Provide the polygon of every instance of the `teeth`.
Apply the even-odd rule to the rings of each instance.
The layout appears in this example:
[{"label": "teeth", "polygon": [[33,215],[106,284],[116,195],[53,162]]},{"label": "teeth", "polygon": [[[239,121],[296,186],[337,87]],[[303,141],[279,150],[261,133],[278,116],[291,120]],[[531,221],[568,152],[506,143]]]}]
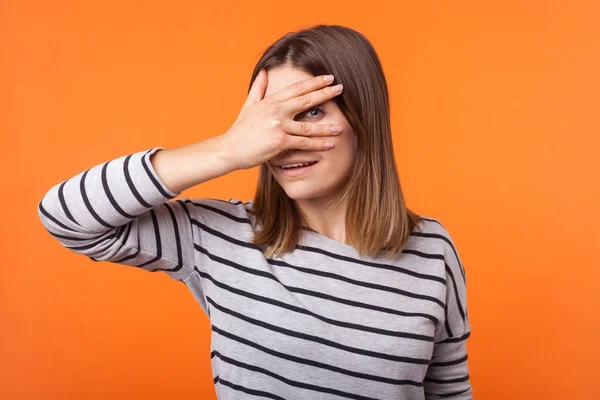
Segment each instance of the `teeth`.
[{"label": "teeth", "polygon": [[289,168],[303,166],[307,166],[313,164],[310,162],[308,163],[302,163],[292,164],[284,166],[282,166],[283,169],[287,169]]}]

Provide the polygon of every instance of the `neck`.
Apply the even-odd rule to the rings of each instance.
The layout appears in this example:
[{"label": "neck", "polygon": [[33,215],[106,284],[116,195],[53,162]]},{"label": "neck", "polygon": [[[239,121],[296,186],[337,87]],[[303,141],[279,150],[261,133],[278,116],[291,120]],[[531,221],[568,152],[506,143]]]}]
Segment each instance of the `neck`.
[{"label": "neck", "polygon": [[309,228],[329,238],[346,244],[345,218],[346,214],[346,204],[343,202],[335,208],[331,210],[325,207],[327,199],[317,199],[295,200],[294,202],[300,213],[304,218]]}]

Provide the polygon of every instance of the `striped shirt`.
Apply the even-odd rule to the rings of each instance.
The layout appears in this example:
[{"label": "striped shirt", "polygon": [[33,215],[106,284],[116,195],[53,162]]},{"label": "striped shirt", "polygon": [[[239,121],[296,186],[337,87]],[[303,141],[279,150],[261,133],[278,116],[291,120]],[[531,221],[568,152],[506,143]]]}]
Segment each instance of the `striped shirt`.
[{"label": "striped shirt", "polygon": [[211,325],[211,363],[216,393],[219,399],[411,399],[473,399],[468,371],[466,341],[470,333],[466,301],[466,276],[457,251],[449,234],[437,219],[427,218],[412,232],[403,252],[391,260],[382,257],[360,256],[354,248],[311,230],[303,230],[301,241],[294,251],[277,258],[268,258],[251,242],[254,224],[251,201],[179,198],[163,183],[150,162],[150,155],[164,148],[156,147],[97,165],[49,189],[38,204],[38,214],[47,230],[64,246],[95,261],[107,261],[165,273],[186,285],[209,318]]}]

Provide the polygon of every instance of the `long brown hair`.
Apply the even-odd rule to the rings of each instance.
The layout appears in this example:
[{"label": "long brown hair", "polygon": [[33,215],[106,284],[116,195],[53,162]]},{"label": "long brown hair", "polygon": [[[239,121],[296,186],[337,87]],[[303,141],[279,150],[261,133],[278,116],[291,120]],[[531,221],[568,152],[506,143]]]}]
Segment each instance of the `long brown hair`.
[{"label": "long brown hair", "polygon": [[[344,83],[344,91],[333,98],[358,137],[358,151],[352,170],[343,189],[327,207],[333,208],[345,201],[346,205],[346,234],[348,241],[361,255],[375,256],[384,250],[390,258],[401,252],[410,234],[422,220],[406,207],[397,172],[392,143],[387,84],[376,52],[366,37],[353,29],[338,25],[318,25],[295,32],[288,33],[267,48],[254,68],[250,82],[249,91],[259,71],[263,68],[267,70],[284,65],[290,65],[314,75],[334,74],[335,80],[332,84]],[[296,206],[276,180],[265,163],[261,165],[252,211],[259,229],[255,233],[253,243],[263,249],[267,257],[277,257],[294,249],[300,240],[305,221]]]}]

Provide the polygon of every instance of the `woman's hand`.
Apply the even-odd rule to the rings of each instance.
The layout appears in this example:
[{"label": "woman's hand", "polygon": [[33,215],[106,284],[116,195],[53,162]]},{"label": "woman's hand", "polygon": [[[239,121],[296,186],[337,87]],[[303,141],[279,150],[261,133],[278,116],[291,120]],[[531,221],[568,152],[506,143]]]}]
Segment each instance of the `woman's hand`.
[{"label": "woman's hand", "polygon": [[221,136],[228,156],[235,169],[247,169],[261,164],[273,158],[278,154],[288,149],[296,149],[322,151],[329,149],[334,145],[320,137],[325,136],[338,135],[341,128],[331,130],[335,125],[293,121],[293,117],[300,112],[325,102],[342,92],[342,85],[328,86],[333,80],[333,76],[329,75],[329,80],[323,79],[328,76],[318,76],[294,83],[266,97],[264,95],[267,85],[267,72],[263,69],[258,74],[241,111],[236,120],[226,133]]}]

